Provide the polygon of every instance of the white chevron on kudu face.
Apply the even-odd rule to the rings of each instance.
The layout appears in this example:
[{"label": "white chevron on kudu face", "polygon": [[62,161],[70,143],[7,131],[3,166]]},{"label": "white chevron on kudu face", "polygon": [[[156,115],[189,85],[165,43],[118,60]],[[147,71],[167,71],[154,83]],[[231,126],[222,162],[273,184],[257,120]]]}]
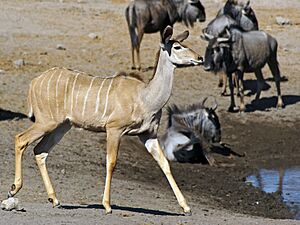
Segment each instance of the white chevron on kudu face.
[{"label": "white chevron on kudu face", "polygon": [[59,203],[56,194],[49,177],[46,166],[46,159],[50,151],[73,126],[79,127],[93,131],[107,131],[107,173],[104,191],[103,204],[107,213],[111,213],[110,200],[110,190],[112,175],[116,162],[121,136],[125,134],[137,135],[157,162],[165,174],[180,205],[186,213],[190,213],[190,209],[176,183],[171,173],[170,168],[157,139],[157,132],[160,120],[162,107],[166,104],[171,94],[174,70],[177,65],[186,66],[201,64],[199,55],[179,43],[188,37],[188,32],[184,32],[171,40],[173,31],[172,27],[167,27],[164,32],[163,37],[153,77],[148,84],[139,79],[122,72],[112,77],[103,78],[89,75],[83,72],[75,71],[69,69],[56,67],[46,71],[31,81],[28,98],[29,116],[34,122],[31,127],[16,136],[15,149],[15,180],[9,192],[9,196],[14,196],[21,188],[23,183],[22,172],[22,156],[27,147],[35,141],[41,139],[33,150],[50,200],[56,207]]}]

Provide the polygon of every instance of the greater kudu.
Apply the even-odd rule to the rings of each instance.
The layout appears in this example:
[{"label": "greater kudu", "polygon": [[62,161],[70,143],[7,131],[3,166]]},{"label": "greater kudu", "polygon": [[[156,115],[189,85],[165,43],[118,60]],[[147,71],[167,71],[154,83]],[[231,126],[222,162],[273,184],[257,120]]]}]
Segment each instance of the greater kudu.
[{"label": "greater kudu", "polygon": [[157,162],[166,176],[179,203],[185,213],[190,213],[190,208],[187,204],[172,175],[169,164],[164,155],[157,139],[157,131],[160,121],[162,108],[170,98],[172,87],[174,70],[177,65],[184,66],[198,65],[203,62],[202,58],[192,50],[179,43],[188,37],[188,30],[171,40],[173,29],[168,26],[164,32],[158,55],[157,65],[152,79],[147,84],[122,72],[112,77],[104,78],[88,75],[84,73],[63,68],[52,68],[31,81],[28,98],[30,112],[29,115],[35,122],[30,128],[17,135],[15,141],[15,180],[9,192],[9,196],[14,196],[21,188],[23,183],[22,172],[22,156],[27,147],[35,141],[41,139],[34,149],[37,163],[39,168],[48,194],[49,200],[55,206],[59,205],[54,188],[52,186],[46,167],[46,159],[49,152],[73,126],[97,132],[106,131],[107,135],[107,172],[103,200],[103,205],[107,213],[111,213],[110,196],[112,173],[115,167],[121,136],[126,134],[131,135],[137,135],[144,144],[149,152]]}]

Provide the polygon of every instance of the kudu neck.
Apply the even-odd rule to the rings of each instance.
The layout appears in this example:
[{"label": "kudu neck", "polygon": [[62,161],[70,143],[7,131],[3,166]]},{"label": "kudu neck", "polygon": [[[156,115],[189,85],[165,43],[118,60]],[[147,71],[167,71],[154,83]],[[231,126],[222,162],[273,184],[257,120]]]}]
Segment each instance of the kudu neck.
[{"label": "kudu neck", "polygon": [[144,90],[142,96],[143,100],[146,104],[145,105],[149,110],[155,112],[159,110],[166,104],[170,97],[172,88],[173,78],[174,71],[176,66],[172,64],[170,60],[168,59],[169,57],[168,52],[161,49],[159,53],[159,56],[157,64],[156,70],[153,77],[150,81],[149,83]]}]

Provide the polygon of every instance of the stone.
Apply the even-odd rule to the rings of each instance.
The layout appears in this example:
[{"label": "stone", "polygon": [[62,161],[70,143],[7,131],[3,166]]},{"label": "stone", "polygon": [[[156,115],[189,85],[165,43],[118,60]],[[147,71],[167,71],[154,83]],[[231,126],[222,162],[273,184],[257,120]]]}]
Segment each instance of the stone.
[{"label": "stone", "polygon": [[66,50],[65,46],[61,44],[57,44],[56,49],[61,50]]},{"label": "stone", "polygon": [[91,33],[87,35],[89,36],[88,37],[92,39],[98,39],[98,35],[95,33]]},{"label": "stone", "polygon": [[280,25],[290,25],[291,23],[289,19],[279,16],[274,19],[276,19],[276,23]]},{"label": "stone", "polygon": [[21,59],[17,60],[13,62],[15,67],[19,68],[20,67],[24,66],[25,64],[25,63],[24,59]]}]

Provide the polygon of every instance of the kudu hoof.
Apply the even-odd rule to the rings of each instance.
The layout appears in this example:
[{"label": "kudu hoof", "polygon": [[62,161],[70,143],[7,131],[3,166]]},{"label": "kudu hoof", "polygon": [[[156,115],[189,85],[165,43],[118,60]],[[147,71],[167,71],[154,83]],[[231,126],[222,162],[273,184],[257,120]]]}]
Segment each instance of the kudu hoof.
[{"label": "kudu hoof", "polygon": [[53,198],[48,198],[48,200],[51,204],[52,203],[53,208],[60,208],[61,206],[60,202],[56,199],[54,201]]},{"label": "kudu hoof", "polygon": [[8,198],[11,197],[13,197],[16,193],[15,194],[16,186],[15,184],[12,184],[10,190],[9,192],[8,190]]},{"label": "kudu hoof", "polygon": [[192,211],[190,210],[186,212],[184,212],[184,216],[191,216],[192,215]]}]

